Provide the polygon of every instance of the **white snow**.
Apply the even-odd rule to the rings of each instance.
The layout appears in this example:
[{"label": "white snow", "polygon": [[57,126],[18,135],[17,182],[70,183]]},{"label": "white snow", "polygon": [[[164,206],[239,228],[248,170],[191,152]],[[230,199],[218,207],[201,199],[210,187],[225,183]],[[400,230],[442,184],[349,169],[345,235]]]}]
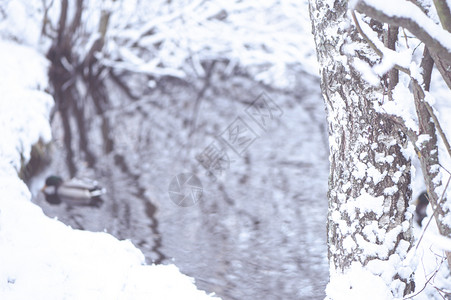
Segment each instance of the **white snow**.
[{"label": "white snow", "polygon": [[417,147],[421,150],[423,147],[423,143],[429,142],[428,141],[432,138],[427,134],[422,134],[418,136],[418,139],[416,143],[416,147]]},{"label": "white snow", "polygon": [[326,299],[341,300],[358,299],[377,300],[392,299],[392,295],[387,289],[386,282],[380,277],[375,275],[367,269],[363,268],[357,264],[355,264],[343,274],[331,272],[330,282],[326,289],[327,296]]},{"label": "white snow", "polygon": [[214,298],[197,289],[193,279],[180,273],[175,265],[145,265],[144,255],[128,241],[120,241],[106,233],[74,230],[55,219],[51,219],[44,215],[41,209],[30,201],[31,195],[27,187],[18,177],[21,163],[27,160],[32,146],[40,140],[48,143],[52,137],[48,121],[49,113],[53,103],[52,97],[43,90],[47,87],[47,63],[43,56],[31,48],[8,41],[0,41],[0,104],[0,187],[0,299],[209,299]]},{"label": "white snow", "polygon": [[48,118],[50,109],[53,105],[53,98],[48,94],[42,91],[46,86],[46,70],[47,64],[44,58],[39,54],[30,48],[25,47],[6,41],[0,41],[0,64],[2,67],[0,73],[0,127],[2,139],[2,143],[0,143],[0,155],[1,159],[0,164],[7,164],[13,167],[17,173],[20,169],[21,161],[21,155],[26,161],[28,159],[32,145],[40,139],[44,142],[49,142],[51,138],[51,131],[48,122]]},{"label": "white snow", "polygon": [[[404,121],[405,125],[410,129],[416,132],[419,132],[418,126],[418,122],[414,102],[412,96],[407,83],[400,81],[396,86],[393,91],[393,99],[396,101],[385,101],[381,107],[382,111],[386,112],[386,113],[401,117]],[[380,109],[376,104],[375,109]]]},{"label": "white snow", "polygon": [[374,86],[378,86],[380,84],[380,80],[378,76],[375,73],[369,64],[364,61],[357,58],[354,58],[353,64],[356,70],[358,70],[361,74],[364,79],[368,82]]},{"label": "white snow", "polygon": [[351,253],[353,249],[357,248],[356,247],[356,244],[352,238],[351,236],[347,236],[343,241],[343,245],[344,249],[346,249],[348,253]]},{"label": "white snow", "polygon": [[427,232],[424,237],[426,241],[427,241],[434,246],[441,250],[451,252],[451,239],[436,233],[433,233]]},{"label": "white snow", "polygon": [[355,209],[356,207],[361,213],[374,212],[377,216],[378,218],[382,215],[384,206],[383,204],[384,200],[384,196],[374,197],[366,193],[365,192],[356,198],[354,203],[350,202],[348,203],[353,203],[350,205],[355,205]]},{"label": "white snow", "polygon": [[40,39],[40,28],[39,24],[42,20],[40,15],[35,12],[40,10],[42,4],[38,1],[14,0],[3,0],[2,2],[0,22],[0,38],[15,40],[23,44],[33,46],[37,46]]},{"label": "white snow", "polygon": [[30,194],[26,186],[13,174],[9,174],[0,170],[0,210],[0,278],[0,299],[211,299],[205,293],[196,289],[193,279],[181,274],[175,265],[145,266],[143,254],[128,241],[119,241],[107,233],[97,233],[74,230],[58,221],[45,216],[40,208],[30,202]]}]

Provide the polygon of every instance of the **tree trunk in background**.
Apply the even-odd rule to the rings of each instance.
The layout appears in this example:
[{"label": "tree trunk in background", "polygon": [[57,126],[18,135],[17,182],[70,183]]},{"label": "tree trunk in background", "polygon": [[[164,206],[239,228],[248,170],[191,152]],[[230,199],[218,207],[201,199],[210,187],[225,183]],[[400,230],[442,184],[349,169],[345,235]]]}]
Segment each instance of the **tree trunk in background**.
[{"label": "tree trunk in background", "polygon": [[[407,145],[407,138],[384,114],[376,112],[372,104],[383,99],[386,84],[370,85],[354,67],[358,59],[372,63],[377,56],[360,37],[355,27],[350,25],[350,20],[347,16],[348,8],[348,1],[310,0],[310,10],[320,70],[322,93],[326,105],[328,117],[330,150],[329,207],[327,231],[328,235],[329,259],[332,283],[335,276],[355,267],[361,267],[385,278],[389,277],[387,287],[395,297],[401,297],[412,290],[411,271],[405,269],[401,274],[393,264],[403,261],[408,250],[411,246],[411,214],[406,212],[411,196],[411,168],[409,158],[403,155],[403,150]],[[391,263],[393,268],[383,267],[378,274],[373,267]]]}]

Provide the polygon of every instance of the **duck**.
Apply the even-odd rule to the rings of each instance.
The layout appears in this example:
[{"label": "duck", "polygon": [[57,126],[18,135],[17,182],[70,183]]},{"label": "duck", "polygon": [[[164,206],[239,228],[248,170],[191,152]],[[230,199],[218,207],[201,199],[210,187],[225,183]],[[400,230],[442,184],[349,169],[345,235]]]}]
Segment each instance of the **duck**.
[{"label": "duck", "polygon": [[426,211],[427,209],[427,205],[429,204],[427,192],[425,191],[421,193],[417,199],[416,208],[415,210],[416,214],[415,213],[417,224],[421,227],[422,225],[422,220],[426,217],[427,213]]},{"label": "duck", "polygon": [[41,190],[43,193],[47,202],[52,205],[58,205],[64,202],[65,203],[72,206],[87,206],[100,207],[103,201],[100,197],[106,193],[106,189],[102,188],[97,182],[93,180],[73,178],[65,182],[60,176],[54,175],[46,177],[45,184]]}]

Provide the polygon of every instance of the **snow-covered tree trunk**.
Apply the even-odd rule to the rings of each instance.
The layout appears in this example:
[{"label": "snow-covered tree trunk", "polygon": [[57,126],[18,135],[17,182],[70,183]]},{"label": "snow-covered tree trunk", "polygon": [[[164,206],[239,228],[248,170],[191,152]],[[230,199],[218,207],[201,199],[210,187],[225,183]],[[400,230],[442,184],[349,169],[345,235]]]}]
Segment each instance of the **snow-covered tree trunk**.
[{"label": "snow-covered tree trunk", "polygon": [[[362,61],[371,64],[377,63],[378,57],[361,37],[348,16],[348,1],[310,0],[310,12],[320,68],[322,91],[327,110],[329,127],[330,159],[328,233],[329,259],[331,271],[331,280],[328,290],[328,298],[340,298],[337,293],[359,294],[358,290],[367,294],[375,293],[384,298],[391,297],[401,297],[413,289],[410,267],[401,266],[407,252],[411,245],[411,214],[407,210],[411,194],[410,184],[411,178],[410,159],[404,155],[404,150],[407,145],[407,138],[387,116],[374,108],[373,104],[381,101],[388,86],[382,77],[370,84],[362,71]],[[359,274],[342,281],[344,275]],[[381,25],[376,22],[370,22],[373,29]]]}]

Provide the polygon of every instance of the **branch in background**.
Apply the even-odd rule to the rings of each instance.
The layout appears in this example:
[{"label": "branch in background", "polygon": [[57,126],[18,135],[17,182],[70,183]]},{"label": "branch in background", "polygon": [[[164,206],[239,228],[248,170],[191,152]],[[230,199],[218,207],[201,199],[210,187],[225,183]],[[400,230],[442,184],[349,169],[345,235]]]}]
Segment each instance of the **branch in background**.
[{"label": "branch in background", "polygon": [[[395,26],[389,25],[388,31],[386,32],[385,45],[388,49],[390,49],[394,51],[396,50],[396,44],[398,37],[399,26]],[[398,83],[399,81],[399,70],[395,68],[393,68],[389,71],[388,78],[389,76],[388,89],[388,94],[390,101],[392,98],[393,90]]]},{"label": "branch in background", "polygon": [[409,0],[407,1],[411,2],[421,9],[422,12],[427,15],[429,11],[428,10],[419,0]]},{"label": "branch in background", "polygon": [[205,93],[210,86],[213,72],[216,61],[212,61],[207,68],[207,70],[204,79],[204,84],[200,91],[199,92],[195,101],[193,112],[191,120],[191,129],[189,135],[189,137],[191,137],[196,129],[196,123],[197,121],[200,104],[205,94]]},{"label": "branch in background", "polygon": [[450,3],[445,0],[434,0],[434,5],[436,9],[438,15],[443,28],[449,32],[451,32],[451,9],[448,4]]},{"label": "branch in background", "polygon": [[450,90],[451,88],[451,64],[448,63],[435,53],[430,53],[432,57],[437,68],[448,87]]},{"label": "branch in background", "polygon": [[[52,6],[54,1],[52,0],[49,1],[49,3],[47,3],[47,0],[42,0],[43,18],[41,30],[41,35],[43,36],[47,36],[53,38],[51,33],[53,33],[56,31],[52,26],[52,24],[49,18],[49,11]],[[47,31],[47,26],[50,27],[50,32]]]},{"label": "branch in background", "polygon": [[71,24],[69,28],[68,34],[72,36],[74,36],[76,31],[80,26],[82,17],[83,9],[83,0],[77,0],[76,7],[76,11]]},{"label": "branch in background", "polygon": [[[422,60],[420,65],[423,71],[423,75],[424,89],[425,91],[429,91],[430,84],[432,71],[434,62],[429,52],[427,47],[425,47]],[[434,114],[433,109],[428,102],[423,99],[422,102],[424,104],[432,119],[437,131],[438,131],[444,143],[448,153],[451,158],[451,148],[447,138],[440,124],[436,115]],[[414,85],[417,84],[417,89],[420,88],[418,83],[414,80]],[[422,90],[423,97],[424,99],[424,93]],[[449,79],[449,74],[448,77]]]},{"label": "branch in background", "polygon": [[[111,10],[107,9],[105,9],[101,11],[101,18],[100,16],[98,31],[99,37],[93,44],[91,48],[86,56],[84,60],[83,65],[87,66],[90,68],[96,59],[95,56],[96,53],[101,51],[105,43],[105,38],[111,14]],[[112,0],[113,2],[116,0]],[[78,0],[81,1],[83,0]]]},{"label": "branch in background", "polygon": [[68,2],[68,0],[62,0],[61,7],[59,22],[58,27],[57,41],[56,45],[60,46],[59,47],[59,48],[63,48],[62,45],[62,43],[65,37],[64,36],[67,18]]},{"label": "branch in background", "polygon": [[127,85],[120,77],[120,75],[116,75],[114,72],[114,70],[110,70],[109,74],[111,78],[126,95],[131,99],[135,101],[140,100],[142,96],[140,95],[134,95],[132,91]]},{"label": "branch in background", "polygon": [[[406,28],[425,44],[429,49],[430,52],[437,55],[448,64],[451,64],[451,33],[447,32],[437,25],[422,12],[421,9],[412,3],[398,0],[396,4],[401,9],[397,9],[396,14],[389,11],[395,5],[386,6],[386,3],[369,0],[359,0],[355,6],[355,10],[379,21],[392,25]],[[438,36],[442,38],[435,38]],[[415,18],[412,17],[413,14]]]},{"label": "branch in background", "polygon": [[[442,27],[449,32],[451,32],[451,9],[449,6],[447,1],[441,0],[434,0],[434,4],[441,23]],[[438,55],[434,55],[433,58],[436,64],[436,66],[446,83],[451,90],[451,64],[444,62]]]},{"label": "branch in background", "polygon": [[427,47],[424,47],[423,57],[420,66],[423,71],[422,75],[423,77],[423,82],[425,91],[429,91],[430,87],[431,77],[434,64],[434,61],[431,56],[429,52]]},{"label": "branch in background", "polygon": [[432,108],[425,100],[424,103],[428,111],[432,118],[437,130],[439,133],[445,145],[445,147],[450,157],[451,157],[451,149],[450,144],[442,128],[438,119],[434,113]]}]

